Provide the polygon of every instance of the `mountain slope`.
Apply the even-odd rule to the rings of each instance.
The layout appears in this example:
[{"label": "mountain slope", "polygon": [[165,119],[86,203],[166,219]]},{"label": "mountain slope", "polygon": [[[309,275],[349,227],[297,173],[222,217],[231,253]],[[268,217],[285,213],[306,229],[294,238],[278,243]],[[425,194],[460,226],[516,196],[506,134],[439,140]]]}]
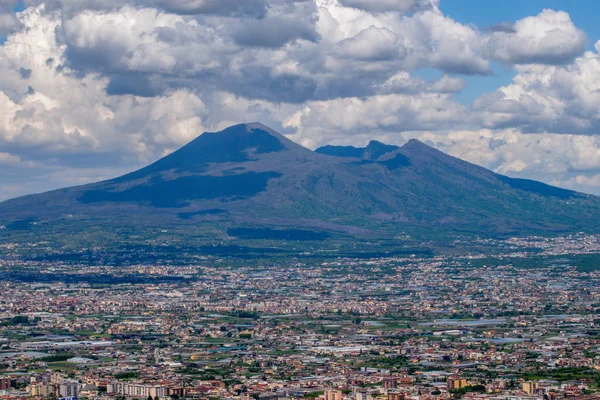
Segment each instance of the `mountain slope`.
[{"label": "mountain slope", "polygon": [[313,152],[260,124],[241,124],[218,133],[205,133],[179,150],[142,169],[112,180],[24,197],[0,203],[0,225],[6,226],[4,234],[25,229],[37,229],[52,235],[61,232],[75,233],[99,227],[106,231],[125,229],[129,232],[146,232],[167,227],[203,233],[204,237],[227,237],[227,232],[239,232],[239,227],[299,227],[356,234],[365,233],[387,236],[415,230],[425,237],[437,230],[487,236],[527,233],[552,234],[559,232],[596,231],[600,225],[600,198],[553,187],[538,182],[508,178],[445,154],[414,139],[400,148],[373,141],[365,148],[327,146]]}]

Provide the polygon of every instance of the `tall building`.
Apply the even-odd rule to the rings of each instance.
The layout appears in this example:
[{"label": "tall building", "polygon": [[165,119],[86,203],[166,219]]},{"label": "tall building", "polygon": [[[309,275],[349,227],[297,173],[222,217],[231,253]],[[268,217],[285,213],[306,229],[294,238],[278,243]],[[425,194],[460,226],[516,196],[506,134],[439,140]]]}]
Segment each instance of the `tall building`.
[{"label": "tall building", "polygon": [[522,388],[523,390],[526,394],[531,395],[535,393],[535,392],[539,387],[539,386],[538,382],[524,382]]},{"label": "tall building", "polygon": [[356,391],[355,394],[355,400],[370,400],[370,395],[366,392]]},{"label": "tall building", "polygon": [[59,384],[65,380],[66,378],[67,377],[58,372],[54,372],[51,376],[50,378],[50,382],[54,384]]},{"label": "tall building", "polygon": [[462,378],[458,378],[454,377],[455,378],[449,378],[447,381],[447,389],[450,390],[457,390],[467,386],[467,382],[466,379]]},{"label": "tall building", "polygon": [[403,393],[397,392],[389,392],[387,395],[387,400],[403,400],[405,399],[405,395]]},{"label": "tall building", "polygon": [[157,398],[167,397],[167,387],[162,386],[147,384],[126,383],[120,382],[116,382],[107,385],[107,393],[121,395],[128,397],[133,397],[143,399],[150,397]]},{"label": "tall building", "polygon": [[326,390],[325,393],[325,400],[342,400],[342,392],[339,390]]},{"label": "tall building", "polygon": [[398,382],[396,378],[384,378],[383,381],[383,385],[384,389],[390,389],[397,388],[398,384]]},{"label": "tall building", "polygon": [[79,383],[74,381],[65,381],[59,384],[59,397],[62,399],[70,399],[77,398],[78,394],[79,387]]},{"label": "tall building", "polygon": [[5,390],[10,389],[12,385],[11,380],[11,379],[7,377],[5,378],[0,378],[0,390]]},{"label": "tall building", "polygon": [[48,397],[56,395],[56,385],[51,383],[37,382],[31,384],[29,388],[30,395],[33,397]]}]

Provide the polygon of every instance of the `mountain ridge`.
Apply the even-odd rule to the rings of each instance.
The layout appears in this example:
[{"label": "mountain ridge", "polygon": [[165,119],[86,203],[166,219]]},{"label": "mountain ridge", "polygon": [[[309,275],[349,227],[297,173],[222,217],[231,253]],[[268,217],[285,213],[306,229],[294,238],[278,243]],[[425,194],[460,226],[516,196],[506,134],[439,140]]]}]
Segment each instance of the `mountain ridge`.
[{"label": "mountain ridge", "polygon": [[553,234],[560,232],[595,231],[600,225],[600,198],[528,180],[510,178],[451,156],[414,139],[399,147],[372,141],[364,148],[348,146],[324,146],[312,152],[262,124],[251,123],[235,125],[220,132],[206,132],[178,150],[143,168],[110,180],[12,199],[0,203],[0,225],[8,227],[1,231],[7,238],[18,221],[36,221],[24,225],[32,231],[42,228],[51,234],[61,231],[78,232],[98,225],[109,231],[125,226],[133,231],[167,227],[192,230],[223,237],[241,227],[253,226],[280,229],[295,227],[351,232],[370,232],[386,236],[415,231],[427,237],[428,231],[437,230],[487,236],[522,233]]}]

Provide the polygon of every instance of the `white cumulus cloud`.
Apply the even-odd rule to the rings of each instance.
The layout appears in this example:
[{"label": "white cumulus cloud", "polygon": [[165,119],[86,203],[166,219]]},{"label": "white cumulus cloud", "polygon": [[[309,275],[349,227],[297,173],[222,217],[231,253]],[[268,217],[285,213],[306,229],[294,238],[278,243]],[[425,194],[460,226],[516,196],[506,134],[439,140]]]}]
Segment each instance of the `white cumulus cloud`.
[{"label": "white cumulus cloud", "polygon": [[570,61],[575,57],[583,53],[587,40],[586,33],[574,25],[568,13],[549,9],[545,9],[540,14],[522,19],[516,22],[511,29],[500,29],[490,35],[490,42],[494,59],[511,64],[527,64],[531,63],[548,64],[563,64]]}]

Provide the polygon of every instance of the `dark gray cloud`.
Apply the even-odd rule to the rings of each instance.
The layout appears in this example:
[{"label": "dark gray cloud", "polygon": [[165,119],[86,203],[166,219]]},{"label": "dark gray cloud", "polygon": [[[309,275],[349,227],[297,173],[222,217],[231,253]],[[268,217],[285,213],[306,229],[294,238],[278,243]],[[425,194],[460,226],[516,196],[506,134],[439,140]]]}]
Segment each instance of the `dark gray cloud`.
[{"label": "dark gray cloud", "polygon": [[[147,6],[154,6],[169,12],[186,15],[209,14],[219,15],[233,17],[248,17],[261,18],[265,16],[267,11],[267,5],[266,0],[167,0],[145,0]],[[144,4],[144,0],[136,0],[137,4]]]},{"label": "dark gray cloud", "polygon": [[119,9],[126,5],[130,5],[138,7],[149,7],[165,11],[182,15],[199,15],[203,14],[212,15],[218,15],[232,17],[247,17],[260,18],[264,17],[267,11],[267,0],[245,0],[241,1],[237,0],[131,0],[127,1],[113,0],[88,0],[84,1],[72,0],[25,0],[24,4],[28,6],[33,5],[45,4],[48,10],[60,10],[70,17],[85,10],[100,11],[114,11]]},{"label": "dark gray cloud", "polygon": [[514,24],[510,23],[501,23],[490,26],[488,29],[491,32],[497,32],[508,33],[513,34],[517,32],[514,26]]},{"label": "dark gray cloud", "polygon": [[107,95],[131,95],[143,97],[155,97],[164,94],[167,88],[159,86],[162,84],[152,80],[148,75],[132,73],[132,74],[117,75],[111,78],[106,88]]},{"label": "dark gray cloud", "polygon": [[262,99],[271,102],[301,103],[314,98],[319,88],[319,84],[314,77],[306,76],[301,76],[297,74],[285,73],[274,75],[270,67],[250,66],[245,66],[240,68],[235,75],[231,75],[230,79],[225,78],[222,85],[222,89],[250,99]]},{"label": "dark gray cloud", "polygon": [[315,29],[314,22],[295,18],[281,17],[275,17],[258,20],[250,20],[238,21],[232,33],[232,37],[236,44],[241,46],[278,48],[290,42],[300,39],[315,42],[319,41],[319,36]]},{"label": "dark gray cloud", "polygon": [[[37,6],[43,3],[48,11],[60,10],[66,16],[71,17],[83,11],[116,11],[127,5],[139,8],[153,8],[158,10],[185,16],[220,16],[236,18],[255,18],[260,19],[266,16],[269,8],[298,3],[307,3],[311,0],[87,0],[83,1],[77,0],[24,0],[23,5],[28,6]],[[10,11],[19,0],[6,0],[6,11]],[[0,2],[0,12],[4,3]]]},{"label": "dark gray cloud", "polygon": [[371,12],[398,12],[403,14],[407,14],[435,8],[439,2],[438,0],[340,0],[340,3],[345,6],[359,9]]}]

